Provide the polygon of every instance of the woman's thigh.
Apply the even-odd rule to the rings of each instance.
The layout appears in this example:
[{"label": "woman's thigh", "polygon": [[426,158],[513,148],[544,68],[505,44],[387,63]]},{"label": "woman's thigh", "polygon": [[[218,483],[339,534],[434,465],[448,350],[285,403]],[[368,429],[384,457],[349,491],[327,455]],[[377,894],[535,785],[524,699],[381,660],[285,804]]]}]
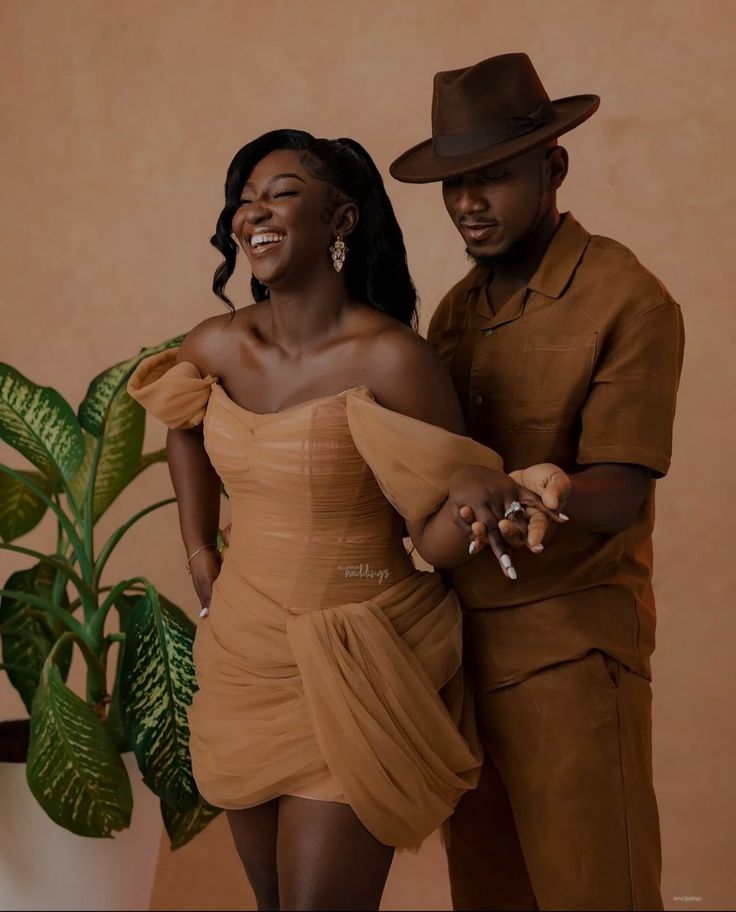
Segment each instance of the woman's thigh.
[{"label": "woman's thigh", "polygon": [[279,808],[277,850],[279,893],[282,908],[294,910],[378,910],[395,848],[381,843],[365,828],[348,804],[287,796],[281,796]]},{"label": "woman's thigh", "polygon": [[279,910],[277,862],[277,841],[279,802],[278,798],[250,808],[241,810],[227,810],[226,814],[237,851],[256,897],[259,910]]}]

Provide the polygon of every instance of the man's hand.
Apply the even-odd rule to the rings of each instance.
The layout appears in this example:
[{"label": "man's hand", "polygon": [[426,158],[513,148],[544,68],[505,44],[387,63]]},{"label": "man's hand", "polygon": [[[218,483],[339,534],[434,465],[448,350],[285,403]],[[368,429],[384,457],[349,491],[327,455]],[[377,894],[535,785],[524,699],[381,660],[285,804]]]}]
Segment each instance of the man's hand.
[{"label": "man's hand", "polygon": [[[514,501],[519,502],[535,516],[539,513],[548,522],[565,522],[555,510],[548,507],[537,493],[501,471],[492,470],[484,466],[465,466],[453,474],[450,480],[449,499],[456,509],[455,522],[461,530],[476,537],[475,548],[471,553],[475,553],[485,544],[489,545],[507,577],[516,580],[516,572],[507,551],[507,546],[499,530],[499,524],[504,521],[504,513]],[[526,538],[527,517],[520,515],[517,520]],[[535,476],[530,476],[530,480],[538,481]]]},{"label": "man's hand", "polygon": [[[510,477],[523,488],[539,496],[546,511],[531,503],[525,504],[526,516],[518,515],[514,520],[501,518],[498,522],[498,530],[507,545],[516,548],[525,546],[535,553],[544,550],[543,542],[551,537],[555,524],[568,520],[564,513],[560,513],[571,493],[571,481],[568,475],[555,464],[546,463],[535,465],[523,470],[511,472]],[[490,543],[487,525],[477,517],[470,505],[463,505],[459,511],[461,517],[469,523],[479,543],[477,550]],[[549,511],[555,511],[555,517]]]}]

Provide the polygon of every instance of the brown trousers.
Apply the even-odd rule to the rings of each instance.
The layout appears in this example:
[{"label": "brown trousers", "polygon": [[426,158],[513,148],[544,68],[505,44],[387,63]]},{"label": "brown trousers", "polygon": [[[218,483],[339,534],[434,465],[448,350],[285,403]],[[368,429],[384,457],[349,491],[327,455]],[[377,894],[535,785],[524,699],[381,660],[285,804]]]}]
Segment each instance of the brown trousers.
[{"label": "brown trousers", "polygon": [[457,910],[663,910],[660,888],[661,856],[658,812],[652,780],[651,743],[651,688],[649,682],[596,649],[582,658],[545,668],[520,683],[492,691],[476,690],[476,710],[486,760],[478,788],[465,795],[447,825],[448,855],[453,906]]}]

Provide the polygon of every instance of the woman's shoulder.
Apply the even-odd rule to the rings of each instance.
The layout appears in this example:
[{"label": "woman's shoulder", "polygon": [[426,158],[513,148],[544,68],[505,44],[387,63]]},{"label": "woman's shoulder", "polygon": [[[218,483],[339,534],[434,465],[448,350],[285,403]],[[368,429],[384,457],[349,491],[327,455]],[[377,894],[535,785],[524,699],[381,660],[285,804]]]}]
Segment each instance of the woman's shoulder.
[{"label": "woman's shoulder", "polygon": [[253,305],[236,310],[234,313],[218,314],[204,319],[189,331],[181,342],[177,352],[176,362],[187,361],[195,365],[202,376],[209,375],[218,376],[225,371],[232,348],[237,341],[247,337],[253,325],[253,311],[259,305]]},{"label": "woman's shoulder", "polygon": [[417,331],[387,316],[385,322],[376,324],[377,330],[371,338],[367,352],[366,372],[369,378],[368,385],[379,403],[389,409],[445,428],[459,434],[465,433],[465,424],[456,391],[450,375],[434,349]]}]

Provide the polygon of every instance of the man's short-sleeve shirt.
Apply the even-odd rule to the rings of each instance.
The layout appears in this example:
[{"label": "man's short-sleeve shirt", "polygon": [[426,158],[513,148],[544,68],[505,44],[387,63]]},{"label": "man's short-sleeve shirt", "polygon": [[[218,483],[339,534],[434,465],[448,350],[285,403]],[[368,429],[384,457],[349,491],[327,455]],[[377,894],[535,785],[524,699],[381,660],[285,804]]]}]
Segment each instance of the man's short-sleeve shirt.
[{"label": "man's short-sleeve shirt", "polygon": [[[469,435],[503,455],[506,472],[549,461],[572,473],[595,463],[629,463],[647,467],[652,475],[649,493],[631,527],[617,535],[581,532],[573,521],[557,530],[547,549],[537,556],[520,549],[513,554],[519,580],[505,580],[488,548],[462,566],[445,573],[467,611],[470,657],[489,688],[513,683],[550,664],[582,656],[593,647],[606,650],[639,674],[651,678],[650,657],[654,647],[655,612],[651,582],[655,479],[667,474],[670,463],[675,402],[683,358],[684,334],[681,310],[662,283],[622,243],[588,233],[569,212],[564,213],[538,268],[528,283],[495,313],[488,299],[490,271],[477,265],[442,299],[429,324],[428,338],[452,375],[465,415]],[[472,656],[474,640],[483,645]]]}]

